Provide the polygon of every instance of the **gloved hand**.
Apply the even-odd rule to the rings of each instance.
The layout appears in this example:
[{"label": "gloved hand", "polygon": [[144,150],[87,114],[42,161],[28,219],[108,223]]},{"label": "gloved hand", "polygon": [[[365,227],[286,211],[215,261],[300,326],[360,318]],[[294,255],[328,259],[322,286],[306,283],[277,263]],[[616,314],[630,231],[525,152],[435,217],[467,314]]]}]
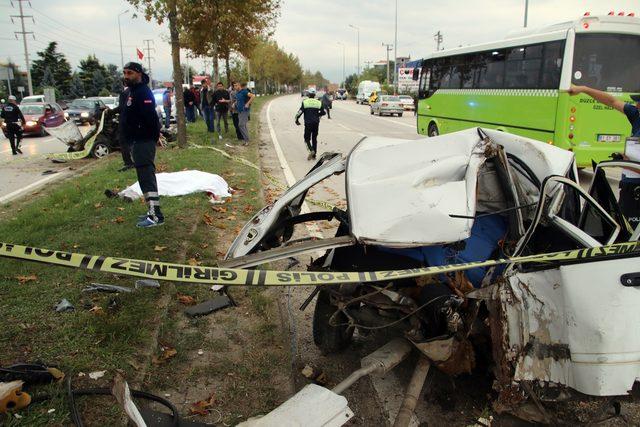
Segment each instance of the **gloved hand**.
[{"label": "gloved hand", "polygon": [[295,124],[298,126],[299,126],[302,124],[298,121],[300,120],[295,120]]}]

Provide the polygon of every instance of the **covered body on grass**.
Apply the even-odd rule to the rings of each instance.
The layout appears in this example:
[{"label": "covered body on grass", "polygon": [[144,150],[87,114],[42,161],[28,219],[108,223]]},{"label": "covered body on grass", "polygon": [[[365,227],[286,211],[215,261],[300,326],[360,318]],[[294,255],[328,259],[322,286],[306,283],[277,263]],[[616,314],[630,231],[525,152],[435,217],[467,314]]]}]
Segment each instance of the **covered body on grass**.
[{"label": "covered body on grass", "polygon": [[[599,165],[588,193],[579,186],[574,156],[570,152],[524,137],[477,128],[428,139],[410,140],[376,137],[365,138],[344,158],[337,154],[325,153],[308,174],[246,224],[228,250],[226,265],[240,267],[274,259],[304,252],[296,242],[290,242],[295,225],[311,220],[336,220],[340,223],[335,239],[326,239],[326,254],[312,263],[311,271],[360,271],[367,280],[372,271],[418,268],[552,252],[583,249],[578,257],[544,264],[512,264],[505,267],[477,267],[462,273],[415,279],[384,280],[376,284],[362,283],[318,288],[313,326],[315,342],[325,354],[347,348],[355,331],[362,332],[390,327],[411,340],[444,373],[455,375],[489,367],[479,365],[477,354],[491,354],[499,407],[516,413],[542,396],[554,405],[567,404],[564,416],[571,418],[574,400],[627,396],[640,374],[640,332],[617,327],[640,322],[640,297],[634,288],[621,282],[621,274],[637,272],[640,255],[637,251],[596,258],[601,246],[638,240],[639,230],[632,230],[622,213],[604,172],[605,167],[624,167],[625,161]],[[301,206],[310,188],[325,179],[345,171],[347,209],[301,215]],[[548,412],[535,405],[527,419],[549,423]],[[322,240],[308,249],[315,252],[322,244]],[[337,237],[351,238],[348,245]]]}]

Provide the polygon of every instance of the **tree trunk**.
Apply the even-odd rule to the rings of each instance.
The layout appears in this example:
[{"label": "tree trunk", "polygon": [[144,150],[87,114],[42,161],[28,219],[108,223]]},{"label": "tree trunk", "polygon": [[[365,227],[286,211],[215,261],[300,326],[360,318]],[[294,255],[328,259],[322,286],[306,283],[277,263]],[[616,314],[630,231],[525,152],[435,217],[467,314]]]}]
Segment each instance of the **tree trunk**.
[{"label": "tree trunk", "polygon": [[218,56],[218,50],[216,46],[214,44],[212,51],[213,69],[214,81],[214,85],[221,80],[220,79],[219,67]]},{"label": "tree trunk", "polygon": [[168,13],[171,46],[171,50],[173,69],[173,79],[176,104],[177,138],[179,147],[183,148],[187,148],[187,143],[184,101],[182,86],[183,76],[180,60],[180,53],[179,36],[177,26],[177,0],[168,0],[169,10],[169,15]]},{"label": "tree trunk", "polygon": [[227,87],[229,87],[231,83],[231,74],[230,67],[229,52],[227,51],[225,55],[225,67],[227,82]]}]

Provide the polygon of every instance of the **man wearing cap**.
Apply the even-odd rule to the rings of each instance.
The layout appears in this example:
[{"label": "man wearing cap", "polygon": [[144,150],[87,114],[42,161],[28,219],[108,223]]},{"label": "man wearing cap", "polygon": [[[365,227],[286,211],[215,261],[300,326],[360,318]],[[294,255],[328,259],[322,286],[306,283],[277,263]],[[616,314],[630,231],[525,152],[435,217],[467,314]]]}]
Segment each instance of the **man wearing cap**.
[{"label": "man wearing cap", "polygon": [[0,117],[5,120],[8,137],[13,155],[22,154],[20,147],[20,145],[22,138],[22,127],[26,122],[26,121],[20,109],[17,104],[16,97],[12,95],[8,98],[8,104],[5,104],[0,111]]},{"label": "man wearing cap", "polygon": [[155,99],[151,90],[148,86],[149,78],[139,63],[129,62],[123,67],[124,81],[129,90],[125,104],[122,108],[120,118],[124,136],[132,145],[133,158],[140,187],[148,207],[148,212],[139,218],[138,227],[147,228],[156,226],[164,223],[164,217],[160,209],[158,189],[155,173],[155,159],[156,145],[159,138],[160,125],[156,111]]},{"label": "man wearing cap", "polygon": [[[605,92],[585,86],[576,86],[572,85],[568,92],[571,96],[581,93],[585,93],[597,101],[621,112],[626,116],[631,125],[631,137],[640,137],[640,94],[630,95],[635,105],[623,101]],[[620,190],[619,203],[622,212],[626,217],[634,230],[640,223],[640,169],[623,168],[622,178],[619,185]],[[632,153],[628,153],[623,157],[627,160],[640,161],[640,157],[635,157]]]},{"label": "man wearing cap", "polygon": [[319,130],[320,117],[325,114],[321,101],[315,99],[316,91],[314,88],[308,88],[308,98],[304,99],[300,108],[295,118],[295,124],[299,126],[300,125],[299,118],[304,114],[304,140],[309,151],[308,160],[316,160],[317,144],[317,138]]}]

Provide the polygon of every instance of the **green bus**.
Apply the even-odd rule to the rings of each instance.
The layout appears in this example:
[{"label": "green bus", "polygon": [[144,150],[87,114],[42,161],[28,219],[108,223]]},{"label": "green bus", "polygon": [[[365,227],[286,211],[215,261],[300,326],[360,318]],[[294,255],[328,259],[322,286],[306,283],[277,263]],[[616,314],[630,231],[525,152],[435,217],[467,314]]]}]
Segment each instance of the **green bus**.
[{"label": "green bus", "polygon": [[498,42],[437,52],[425,58],[421,61],[417,127],[418,133],[431,136],[477,126],[492,128],[544,141],[574,152],[579,167],[591,166],[591,161],[607,160],[611,153],[623,151],[625,138],[630,134],[630,126],[624,115],[598,103],[586,95],[569,96],[566,90],[573,84],[590,86],[613,94],[626,102],[631,102],[629,94],[640,93],[640,19],[630,16],[609,16],[585,16],[578,20],[555,25],[542,29],[525,31]]}]

